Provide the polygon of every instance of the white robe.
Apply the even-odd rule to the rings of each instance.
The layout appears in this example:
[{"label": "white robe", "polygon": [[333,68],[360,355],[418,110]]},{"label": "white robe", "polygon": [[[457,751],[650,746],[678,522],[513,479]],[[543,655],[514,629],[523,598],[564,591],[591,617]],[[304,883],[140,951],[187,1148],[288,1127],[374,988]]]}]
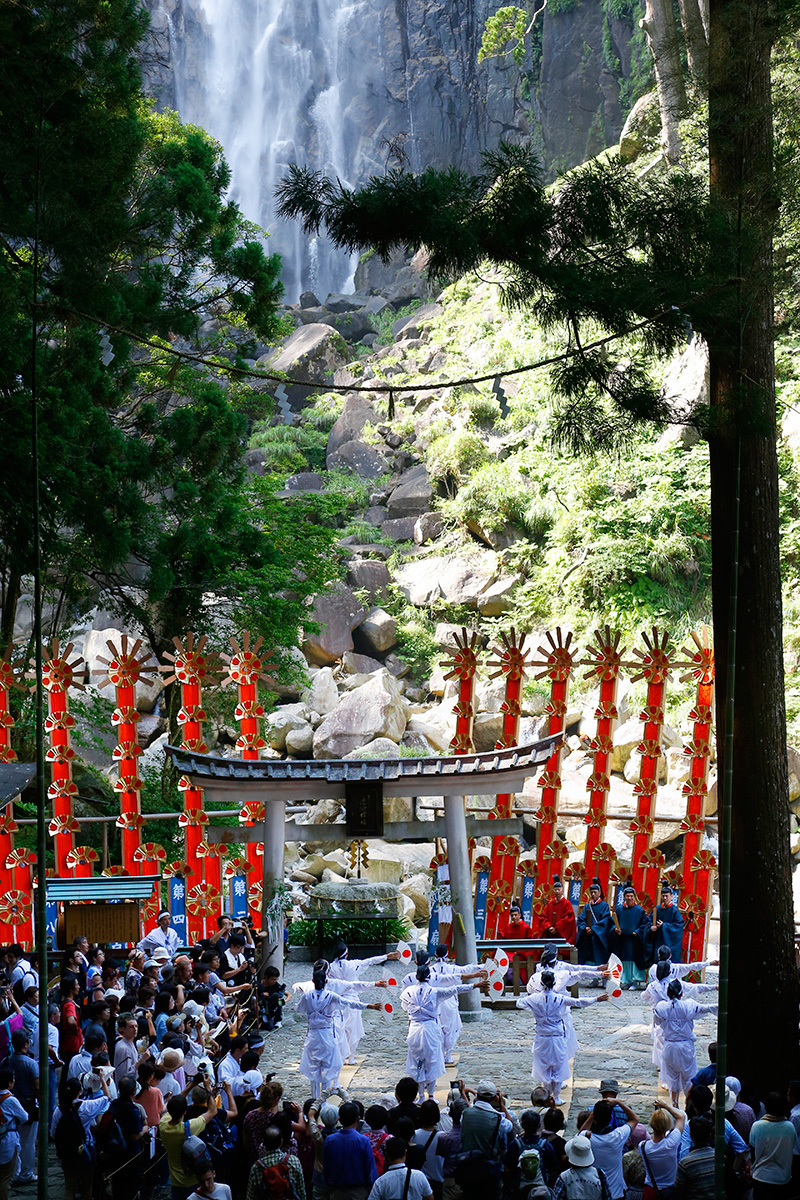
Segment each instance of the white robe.
[{"label": "white robe", "polygon": [[171,960],[177,954],[180,942],[177,932],[169,925],[165,933],[160,926],[157,926],[141,940],[137,948],[143,951],[151,958],[153,949],[160,947],[166,948]]},{"label": "white robe", "polygon": [[[672,977],[667,976],[662,980],[650,979],[642,997],[653,1006],[652,1038],[653,1042],[652,1061],[657,1068],[661,1068],[663,1048],[663,1031],[661,1018],[657,1015],[655,1009],[658,1004],[668,1000],[667,990]],[[700,993],[715,990],[716,984],[695,983],[683,982],[683,998],[689,999]],[[681,966],[684,964],[675,964]]]},{"label": "white robe", "polygon": [[695,1049],[694,1021],[698,1016],[708,1013],[717,1013],[717,1004],[699,1004],[693,1000],[679,999],[658,1002],[653,1013],[660,1021],[663,1040],[661,1071],[662,1082],[673,1093],[685,1092],[693,1075],[697,1072]]},{"label": "white robe", "polygon": [[[575,985],[590,979],[600,979],[600,969],[590,965],[573,964],[558,961],[548,969],[555,975],[554,993],[565,994]],[[574,1058],[578,1049],[578,1043],[570,1010],[567,1006],[563,1017],[566,1028],[568,1060]],[[529,977],[526,989],[529,994],[539,994],[543,992],[541,977],[542,971],[548,968],[543,968],[541,962],[536,965],[535,970]]]},{"label": "white robe", "polygon": [[[438,1018],[442,1033],[444,1058],[446,1063],[450,1061],[462,1029],[462,1023],[456,994],[445,998],[438,1007]],[[430,984],[437,987],[449,987],[461,983],[461,974],[468,974],[481,969],[477,964],[464,966],[445,960],[439,960],[431,964],[431,973]]]},{"label": "white robe", "polygon": [[585,1008],[597,1002],[597,997],[578,999],[551,990],[519,996],[516,1007],[532,1012],[536,1020],[534,1041],[532,1047],[532,1078],[538,1083],[553,1083],[557,1085],[569,1079],[569,1054],[566,1016],[571,1008]]},{"label": "white robe", "polygon": [[472,989],[472,984],[433,987],[428,983],[415,983],[404,990],[401,996],[401,1005],[409,1017],[409,1023],[406,1074],[412,1077],[419,1083],[431,1083],[445,1073],[442,1032],[438,1018],[439,1007],[445,1000]]},{"label": "white robe", "polygon": [[[356,998],[359,973],[364,969],[370,966],[380,965],[386,961],[386,955],[361,960],[345,958],[337,959],[330,963],[327,980],[341,982],[349,986],[341,990],[341,994]],[[360,1010],[347,1008],[342,1011],[342,1023],[346,1044],[345,1058],[354,1057],[360,1041],[365,1034]]]},{"label": "white robe", "polygon": [[312,1084],[318,1084],[327,1089],[335,1088],[338,1084],[339,1073],[344,1062],[343,1039],[336,1032],[337,1015],[350,1009],[363,1010],[367,1005],[355,997],[339,994],[326,987],[319,991],[313,985],[307,989],[301,990],[296,1003],[296,1011],[308,1017],[308,1031],[304,1044],[299,1068]]}]

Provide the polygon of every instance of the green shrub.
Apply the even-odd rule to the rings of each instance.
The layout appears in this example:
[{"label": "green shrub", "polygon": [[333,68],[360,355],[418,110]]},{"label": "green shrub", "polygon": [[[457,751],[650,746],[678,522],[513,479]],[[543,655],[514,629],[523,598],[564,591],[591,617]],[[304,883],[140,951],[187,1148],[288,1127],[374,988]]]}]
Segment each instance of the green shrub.
[{"label": "green shrub", "polygon": [[[324,946],[340,939],[353,945],[376,943],[383,941],[384,933],[384,924],[381,918],[336,918],[322,921],[322,934]],[[291,921],[288,931],[289,944],[295,946],[316,946],[318,936],[318,922],[314,919],[301,919]],[[385,924],[385,936],[387,945],[393,942],[407,940],[411,933],[411,926],[404,919],[389,918]]]}]

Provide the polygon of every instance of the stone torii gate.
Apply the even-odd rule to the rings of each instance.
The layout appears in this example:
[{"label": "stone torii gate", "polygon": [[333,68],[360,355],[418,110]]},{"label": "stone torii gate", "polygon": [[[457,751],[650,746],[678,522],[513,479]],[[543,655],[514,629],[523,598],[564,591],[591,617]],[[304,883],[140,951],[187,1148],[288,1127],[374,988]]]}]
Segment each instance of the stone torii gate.
[{"label": "stone torii gate", "polygon": [[[267,928],[267,906],[284,876],[285,841],[339,841],[343,832],[348,837],[380,837],[392,841],[444,836],[447,842],[452,909],[461,918],[453,921],[455,960],[462,963],[476,962],[477,954],[473,914],[469,838],[483,835],[521,836],[522,818],[491,819],[466,817],[466,795],[491,795],[521,792],[526,780],[546,762],[564,734],[558,733],[536,743],[511,749],[444,757],[331,760],[244,760],[194,753],[173,745],[165,748],[177,771],[212,800],[251,802],[250,809],[263,803],[263,821],[246,826],[207,826],[206,836],[208,843],[257,843],[262,845],[262,927]],[[383,795],[391,797],[444,796],[444,817],[433,821],[383,822]],[[285,821],[285,804],[311,802],[324,798],[345,800],[346,826],[317,826]],[[476,992],[461,996],[467,1018],[478,1019],[481,1004]],[[283,943],[269,945],[271,962],[282,969]]]}]

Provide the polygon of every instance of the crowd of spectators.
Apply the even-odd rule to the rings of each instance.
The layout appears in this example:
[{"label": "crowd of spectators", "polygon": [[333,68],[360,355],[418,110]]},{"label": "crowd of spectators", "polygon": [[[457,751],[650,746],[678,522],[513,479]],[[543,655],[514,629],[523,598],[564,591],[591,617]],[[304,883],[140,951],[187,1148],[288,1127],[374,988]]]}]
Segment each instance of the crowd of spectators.
[{"label": "crowd of spectators", "polygon": [[[433,1099],[418,1101],[418,1082],[407,1077],[367,1105],[347,1098],[337,1109],[332,1103],[286,1096],[279,1080],[259,1070],[264,1030],[280,1027],[286,991],[276,971],[256,972],[252,933],[223,916],[214,936],[181,955],[166,913],[155,930],[123,962],[80,938],[64,957],[56,986],[50,994],[48,1027],[50,1133],[64,1176],[64,1196],[78,1200],[426,1200],[709,1200],[714,1194],[714,1046],[709,1047],[710,1064],[695,1075],[682,1109],[657,1099],[647,1115],[628,1106],[615,1079],[601,1081],[596,1104],[569,1121],[543,1088],[533,1089],[530,1106],[517,1114],[493,1080],[457,1081],[443,1107]],[[13,945],[3,950],[5,1019],[0,1023],[0,1200],[5,1200],[13,1184],[35,1181],[39,1094],[39,980],[36,958]],[[728,1077],[725,1102],[726,1194],[735,1200],[800,1197],[800,1080],[784,1095],[746,1096],[736,1079]]]}]

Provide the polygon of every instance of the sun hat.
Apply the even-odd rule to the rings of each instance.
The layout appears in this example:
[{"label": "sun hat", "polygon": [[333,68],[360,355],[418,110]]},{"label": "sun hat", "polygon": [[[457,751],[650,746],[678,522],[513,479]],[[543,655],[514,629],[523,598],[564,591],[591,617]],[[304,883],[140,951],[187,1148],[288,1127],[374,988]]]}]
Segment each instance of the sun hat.
[{"label": "sun hat", "polygon": [[162,964],[156,959],[152,957],[147,959],[143,965],[143,970],[154,967],[160,969]]},{"label": "sun hat", "polygon": [[594,1163],[594,1156],[589,1139],[582,1135],[575,1135],[577,1136],[567,1142],[565,1148],[568,1160],[571,1165],[580,1167],[589,1166]]},{"label": "sun hat", "polygon": [[620,1089],[618,1081],[615,1079],[601,1079],[598,1091],[603,1095],[607,1093],[618,1094]]},{"label": "sun hat", "polygon": [[494,1097],[497,1093],[498,1090],[496,1085],[490,1080],[484,1079],[479,1081],[476,1088],[477,1097],[486,1096]]},{"label": "sun hat", "polygon": [[169,1048],[162,1053],[161,1060],[161,1065],[168,1071],[173,1071],[184,1064],[185,1058],[182,1050],[175,1048]]}]

